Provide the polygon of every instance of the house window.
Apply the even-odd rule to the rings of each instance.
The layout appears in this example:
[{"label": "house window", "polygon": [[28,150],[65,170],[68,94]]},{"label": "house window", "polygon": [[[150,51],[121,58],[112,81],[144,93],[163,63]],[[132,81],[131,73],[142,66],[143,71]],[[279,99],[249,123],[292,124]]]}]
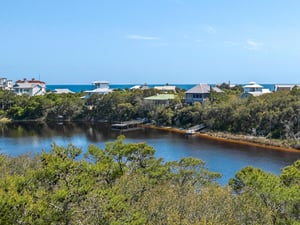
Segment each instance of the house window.
[{"label": "house window", "polygon": [[194,93],[193,98],[202,98],[202,95],[200,94],[195,94]]}]

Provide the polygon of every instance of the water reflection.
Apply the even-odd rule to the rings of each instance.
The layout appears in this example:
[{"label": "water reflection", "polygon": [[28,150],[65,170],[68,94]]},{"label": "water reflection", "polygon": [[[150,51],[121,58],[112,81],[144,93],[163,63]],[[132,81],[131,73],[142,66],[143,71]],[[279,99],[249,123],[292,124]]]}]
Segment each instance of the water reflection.
[{"label": "water reflection", "polygon": [[[128,142],[145,142],[156,149],[156,155],[163,158],[166,161],[177,160],[183,157],[192,156],[206,161],[209,169],[222,173],[224,176],[219,182],[223,184],[239,170],[245,166],[252,165],[274,173],[279,174],[281,168],[292,163],[296,160],[300,158],[300,153],[293,153],[242,145],[226,143],[192,136],[187,137],[181,134],[175,133],[148,129],[124,133]],[[70,143],[82,148],[84,152],[90,144],[94,144],[102,148],[107,141],[111,141],[121,134],[117,131],[112,131],[109,124],[101,123],[55,123],[25,122],[17,123],[1,124],[0,127],[1,136],[0,141],[0,151],[12,155],[17,155],[29,152],[34,154],[44,150],[48,151],[54,142],[60,145],[66,146]]]},{"label": "water reflection", "polygon": [[94,142],[95,142],[111,138],[110,129],[110,125],[103,123],[85,123],[81,122],[75,123],[66,122],[62,123],[51,122],[47,123],[39,122],[13,122],[15,123],[0,124],[1,134],[2,137],[11,138],[23,138],[36,136],[40,138],[60,136],[63,137],[71,137],[75,135],[85,133],[88,140]]}]

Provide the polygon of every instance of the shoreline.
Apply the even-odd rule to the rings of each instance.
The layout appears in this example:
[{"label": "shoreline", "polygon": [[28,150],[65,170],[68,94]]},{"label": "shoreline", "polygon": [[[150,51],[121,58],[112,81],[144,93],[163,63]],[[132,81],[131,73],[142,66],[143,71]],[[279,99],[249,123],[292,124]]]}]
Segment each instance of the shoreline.
[{"label": "shoreline", "polygon": [[[219,132],[213,132],[209,131],[204,133],[198,132],[194,133],[193,136],[223,142],[242,145],[252,146],[257,147],[274,150],[289,152],[300,153],[300,149],[298,149],[286,146],[282,143],[276,143],[273,141],[265,138],[243,135],[229,133]],[[165,131],[172,132],[185,135],[186,133],[186,129],[181,129],[173,127],[159,126],[143,124],[142,127],[159,130]],[[10,119],[6,118],[0,118],[0,124],[4,124],[14,122],[46,122],[42,120],[26,120],[14,121]],[[63,121],[55,121],[58,122],[75,122],[73,121],[67,121],[61,120]]]},{"label": "shoreline", "polygon": [[[277,144],[271,142],[265,143],[260,143],[258,142],[258,138],[253,139],[251,136],[239,135],[230,134],[218,132],[211,132],[203,133],[197,132],[192,136],[223,142],[229,143],[236,144],[251,146],[280,151],[291,152],[300,153],[300,150],[294,148],[282,146],[276,145]],[[148,128],[166,131],[182,134],[185,134],[186,130],[184,130],[172,127],[161,127],[153,125],[143,125],[143,127]],[[268,139],[262,139],[265,141]]]}]

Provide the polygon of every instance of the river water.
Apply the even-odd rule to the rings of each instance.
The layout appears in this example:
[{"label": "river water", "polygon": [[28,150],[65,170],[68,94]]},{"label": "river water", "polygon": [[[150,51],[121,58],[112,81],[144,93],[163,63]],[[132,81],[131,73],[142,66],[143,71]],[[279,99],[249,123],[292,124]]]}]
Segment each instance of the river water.
[{"label": "river water", "polygon": [[[194,157],[199,158],[205,161],[207,166],[211,171],[220,172],[223,176],[219,181],[220,184],[226,184],[230,178],[234,177],[234,174],[242,168],[251,165],[276,174],[280,174],[280,169],[292,163],[300,158],[300,153],[288,152],[234,144],[225,143],[193,136],[187,136],[180,134],[169,132],[150,129],[142,129],[144,130],[132,131],[123,133],[126,137],[126,142],[145,142],[156,149],[156,156],[164,159],[165,161],[178,160],[183,157]],[[47,151],[51,148],[51,144],[55,143],[59,145],[66,146],[71,143],[78,147],[81,147],[84,152],[91,143],[103,148],[106,142],[115,140],[120,133],[117,131],[111,131],[109,124],[75,123],[51,123],[47,124],[41,123],[13,123],[0,126],[0,152],[10,155],[15,156],[25,153],[37,154],[43,150]]]}]

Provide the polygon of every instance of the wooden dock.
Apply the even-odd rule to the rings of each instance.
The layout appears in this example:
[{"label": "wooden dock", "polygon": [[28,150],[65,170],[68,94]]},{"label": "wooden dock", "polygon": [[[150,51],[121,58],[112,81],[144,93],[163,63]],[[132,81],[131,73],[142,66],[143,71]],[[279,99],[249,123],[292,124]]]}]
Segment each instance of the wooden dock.
[{"label": "wooden dock", "polygon": [[129,121],[126,121],[118,123],[113,123],[111,126],[112,130],[123,131],[128,131],[137,130],[143,128],[139,125],[143,124],[143,121],[141,120],[133,120]]}]

